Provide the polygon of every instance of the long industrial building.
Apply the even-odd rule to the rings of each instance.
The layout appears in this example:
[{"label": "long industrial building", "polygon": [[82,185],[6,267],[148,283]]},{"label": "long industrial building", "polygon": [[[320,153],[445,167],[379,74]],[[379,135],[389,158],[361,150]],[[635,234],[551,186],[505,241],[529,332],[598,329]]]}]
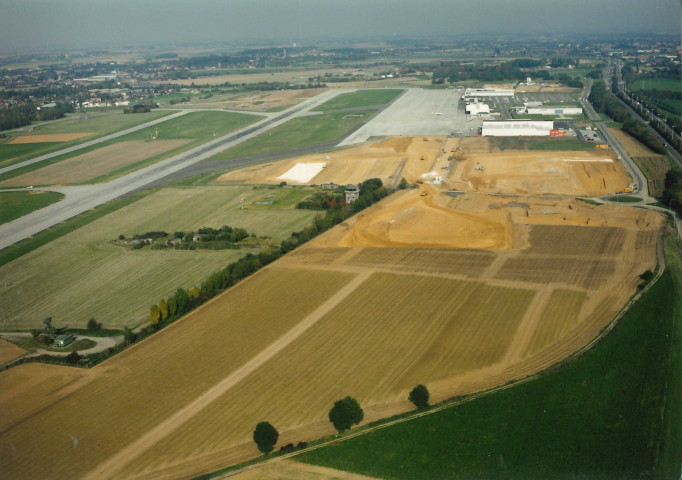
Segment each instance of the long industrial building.
[{"label": "long industrial building", "polygon": [[552,121],[539,121],[517,120],[515,121],[484,121],[481,132],[483,136],[550,136],[551,132],[554,128]]},{"label": "long industrial building", "polygon": [[582,113],[582,107],[555,107],[548,106],[544,107],[527,107],[527,113],[531,115],[535,114],[544,115],[578,115]]},{"label": "long industrial building", "polygon": [[497,97],[501,96],[512,97],[514,96],[514,90],[496,89],[482,88],[484,89],[466,88],[463,97],[464,99],[468,98],[481,97]]}]

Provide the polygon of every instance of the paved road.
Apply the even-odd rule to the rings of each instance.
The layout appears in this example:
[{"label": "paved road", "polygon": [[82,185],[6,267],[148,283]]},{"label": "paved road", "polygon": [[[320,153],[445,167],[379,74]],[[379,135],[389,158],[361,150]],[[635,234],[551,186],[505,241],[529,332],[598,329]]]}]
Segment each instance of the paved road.
[{"label": "paved road", "polygon": [[648,195],[648,184],[645,177],[622,146],[610,132],[591,104],[588,99],[592,85],[592,81],[588,79],[588,82],[584,89],[580,100],[584,110],[587,114],[589,119],[596,122],[597,127],[601,135],[616,153],[630,174],[637,188],[637,192],[633,195],[640,197],[644,202],[655,201]]},{"label": "paved road", "polygon": [[125,130],[108,135],[70,147],[47,154],[2,168],[0,168],[0,175],[13,170],[29,165],[44,161],[64,154],[69,153],[95,145],[154,125],[173,119],[191,112],[191,110],[183,110],[156,120],[132,127]]},{"label": "paved road", "polygon": [[45,190],[59,191],[67,196],[61,201],[0,226],[0,249],[5,248],[48,228],[104,203],[146,186],[160,179],[210,157],[221,151],[234,146],[286,122],[290,119],[304,114],[311,109],[345,91],[337,90],[328,90],[280,113],[275,117],[266,119],[165,160],[104,184],[82,186],[45,188]]}]

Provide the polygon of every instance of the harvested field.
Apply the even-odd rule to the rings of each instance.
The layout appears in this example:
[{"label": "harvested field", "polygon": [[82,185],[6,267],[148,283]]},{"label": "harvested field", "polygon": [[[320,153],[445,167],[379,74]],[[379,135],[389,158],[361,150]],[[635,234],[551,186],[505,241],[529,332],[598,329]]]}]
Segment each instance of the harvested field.
[{"label": "harvested field", "polygon": [[623,165],[616,161],[612,152],[596,151],[556,151],[514,151],[506,150],[501,153],[477,154],[467,154],[457,157],[457,161],[446,179],[446,183],[459,190],[498,193],[598,196],[622,191],[631,181]]},{"label": "harvested field", "polygon": [[[327,434],[333,431],[326,418],[330,404],[350,392],[370,413],[372,404],[390,402],[404,390],[412,387],[415,383],[449,377],[452,373],[495,363],[503,354],[534,292],[482,286],[476,283],[377,272],[297,341],[255,372],[248,381],[229,391],[161,444],[157,445],[121,474],[131,476],[173,466],[174,461],[197,454],[210,452],[217,457],[228,454],[234,448],[249,441],[254,425],[263,417],[275,425],[298,425],[309,422],[323,426]],[[277,408],[263,391],[276,392],[277,398],[286,399],[290,408]],[[280,430],[283,444],[300,440],[294,433]],[[376,346],[386,342],[386,332],[391,332],[390,345],[378,351]],[[495,297],[495,302],[480,302],[481,297]],[[487,335],[489,327],[494,327],[498,335]],[[295,379],[289,374],[294,368],[298,372]],[[349,374],[349,364],[356,374]],[[232,405],[242,405],[238,412]],[[347,334],[338,336],[339,330]]]},{"label": "harvested field", "polygon": [[[52,478],[80,476],[157,424],[250,359],[253,352],[262,350],[311,312],[353,276],[345,273],[281,270],[256,274],[248,283],[260,291],[257,299],[252,296],[253,291],[241,284],[231,289],[229,295],[220,297],[202,307],[200,315],[192,314],[144,342],[91,370],[95,377],[86,387],[71,393],[68,402],[54,402],[41,410],[40,415],[16,414],[7,417],[15,425],[1,436],[0,462],[3,466],[3,474],[11,478],[45,477],[47,471]],[[43,461],[36,459],[33,446],[39,441],[35,434],[39,429],[43,440],[55,434],[55,440],[45,445]],[[0,373],[1,383],[11,370]],[[178,388],[177,380],[182,378],[183,388]],[[140,392],[147,392],[148,398],[144,401]],[[39,396],[31,402],[43,401]],[[149,389],[152,380],[156,386]]]},{"label": "harvested field", "polygon": [[[530,229],[530,236],[531,248],[528,252],[535,254],[592,256],[596,255],[607,256],[617,255],[621,252],[627,233],[623,228],[609,227],[558,226],[540,225],[532,225]],[[578,250],[575,245],[581,246]]]},{"label": "harvested field", "polygon": [[581,309],[587,297],[586,292],[572,290],[558,289],[553,291],[543,312],[538,326],[533,335],[527,350],[528,354],[532,354],[551,344],[555,341],[563,339],[569,331],[579,323]]},{"label": "harvested field", "polygon": [[[347,395],[359,399],[367,422],[414,409],[406,397],[416,383],[427,384],[433,402],[505,384],[543,370],[561,361],[594,339],[638,288],[640,272],[655,268],[657,236],[663,224],[663,215],[620,205],[593,206],[570,198],[462,193],[453,198],[431,185],[399,192],[354,216],[242,282],[163,331],[88,372],[89,382],[53,404],[30,407],[36,400],[25,396],[26,409],[9,415],[11,426],[0,437],[0,461],[8,477],[75,476],[90,478],[186,478],[259,456],[251,436],[256,422],[268,420],[281,432],[277,447],[334,433],[326,415],[334,401]],[[263,191],[240,186],[230,199],[215,202],[181,199],[184,189],[173,189],[151,207],[156,222],[140,217],[126,228],[179,229],[175,213],[187,223],[207,207],[223,225],[242,213],[236,208],[240,196],[263,196]],[[430,149],[434,157],[414,162],[430,172],[442,147],[457,150],[459,142],[398,140],[382,147],[404,157],[412,149]],[[108,238],[124,231],[115,214],[100,226]],[[574,165],[614,162],[564,162],[567,177],[584,175]],[[38,282],[39,277],[20,279],[26,268],[13,271],[22,289]],[[533,194],[545,192],[539,176],[528,185]],[[100,238],[87,244],[90,253],[106,249]],[[579,181],[563,183],[570,192],[581,191],[585,184]],[[1,372],[0,386],[13,383]],[[64,243],[63,259],[74,256]],[[196,206],[188,213],[177,206],[183,204]],[[209,192],[229,191],[224,187],[210,187]],[[183,203],[165,206],[171,198]],[[525,163],[531,173],[537,165]]]},{"label": "harvested field", "polygon": [[525,256],[514,258],[508,258],[495,276],[499,280],[519,281],[543,285],[553,283],[590,289],[603,287],[612,277],[615,271],[615,263],[610,260],[580,260],[573,258],[547,258],[536,256]]},{"label": "harvested field", "polygon": [[12,343],[6,341],[0,338],[0,366],[22,356],[27,352]]},{"label": "harvested field", "polygon": [[[253,250],[247,249],[219,251],[201,250],[188,251],[134,250],[121,246],[115,241],[121,233],[127,236],[161,230],[169,232],[191,230],[206,226],[217,228],[226,225],[243,228],[259,235],[266,235],[278,241],[310,224],[316,212],[293,209],[293,204],[261,209],[240,209],[240,199],[244,198],[246,205],[268,197],[270,190],[239,187],[194,187],[190,188],[167,188],[61,238],[0,268],[0,277],[7,280],[7,287],[0,298],[0,329],[26,329],[39,327],[41,318],[52,315],[57,323],[83,327],[88,319],[93,316],[108,328],[135,326],[147,318],[149,306],[172,293],[178,287],[190,288],[198,284],[213,271],[222,267]],[[188,204],[194,208],[182,208]]]},{"label": "harvested field", "polygon": [[1,186],[25,185],[48,185],[85,182],[93,178],[109,173],[186,144],[189,140],[158,140],[156,141],[130,141],[116,143],[18,176],[0,183]]},{"label": "harvested field", "polygon": [[19,136],[13,138],[6,143],[10,144],[42,143],[57,142],[66,142],[90,136],[96,134],[93,132],[80,132],[78,133],[48,134],[29,135]]},{"label": "harvested field", "polygon": [[371,477],[335,469],[306,464],[291,460],[283,460],[272,464],[260,466],[242,473],[232,476],[233,480],[376,480]]}]

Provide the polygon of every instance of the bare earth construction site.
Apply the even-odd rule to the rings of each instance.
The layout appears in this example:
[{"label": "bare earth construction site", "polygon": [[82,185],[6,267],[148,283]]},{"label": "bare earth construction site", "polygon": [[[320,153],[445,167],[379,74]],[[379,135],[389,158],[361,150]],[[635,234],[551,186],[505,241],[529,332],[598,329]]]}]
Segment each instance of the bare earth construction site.
[{"label": "bare earth construction site", "polygon": [[390,185],[404,177],[419,188],[399,191],[268,266],[159,333],[88,371],[41,365],[23,365],[0,373],[0,403],[7,414],[0,419],[2,475],[12,478],[62,477],[83,478],[186,478],[259,456],[251,437],[255,424],[266,419],[278,428],[280,445],[314,439],[334,433],[326,415],[334,401],[349,394],[360,402],[368,422],[412,409],[407,393],[417,384],[427,384],[433,403],[518,380],[548,368],[588,345],[611,321],[637,290],[640,274],[656,267],[658,242],[664,219],[660,214],[619,205],[593,205],[574,198],[615,193],[631,182],[622,166],[609,152],[562,152],[494,151],[486,138],[395,137],[382,142],[234,171],[217,179],[214,183],[280,183],[279,177],[299,163],[325,162],[325,168],[305,183],[350,183],[377,176]]}]

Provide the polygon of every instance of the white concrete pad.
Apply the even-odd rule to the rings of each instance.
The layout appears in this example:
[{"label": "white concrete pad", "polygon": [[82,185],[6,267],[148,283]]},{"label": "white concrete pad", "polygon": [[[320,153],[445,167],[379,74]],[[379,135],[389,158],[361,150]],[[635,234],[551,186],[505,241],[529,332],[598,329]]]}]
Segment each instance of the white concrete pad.
[{"label": "white concrete pad", "polygon": [[296,164],[286,172],[278,177],[276,179],[293,181],[301,183],[306,183],[312,180],[327,164],[323,162],[321,163],[298,163]]}]

